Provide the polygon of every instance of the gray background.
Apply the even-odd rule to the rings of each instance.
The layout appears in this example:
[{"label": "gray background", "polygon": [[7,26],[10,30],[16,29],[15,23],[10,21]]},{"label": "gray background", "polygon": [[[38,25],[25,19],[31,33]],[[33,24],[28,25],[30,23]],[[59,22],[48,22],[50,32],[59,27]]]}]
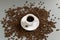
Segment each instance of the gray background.
[{"label": "gray background", "polygon": [[[13,8],[13,6],[11,5],[15,4],[17,8],[17,6],[22,6],[26,0],[0,0],[0,21],[5,15],[4,10],[10,8],[10,7]],[[60,6],[60,0],[42,0],[40,1],[45,2],[44,6],[45,5],[46,6],[46,10],[50,10],[51,9],[52,10],[50,15],[53,19],[54,17],[51,16],[53,13],[57,18],[60,17],[60,9],[57,8]],[[50,34],[49,35],[48,40],[60,40],[60,31],[56,32],[54,28],[54,32],[53,32]],[[4,31],[0,22],[0,40],[6,40],[6,38],[4,36]],[[54,20],[57,22],[56,27],[59,28],[60,28],[60,20],[56,20],[58,19]],[[27,0],[30,2],[34,2],[35,1],[37,3],[41,0]],[[56,5],[57,2],[59,5]]]}]

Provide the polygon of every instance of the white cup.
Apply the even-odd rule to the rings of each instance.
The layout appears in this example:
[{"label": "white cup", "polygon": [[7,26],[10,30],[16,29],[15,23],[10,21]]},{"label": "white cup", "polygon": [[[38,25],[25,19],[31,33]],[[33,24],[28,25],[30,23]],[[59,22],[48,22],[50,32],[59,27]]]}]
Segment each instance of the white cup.
[{"label": "white cup", "polygon": [[38,28],[39,24],[39,20],[35,15],[31,14],[29,14],[25,15],[23,18],[22,16],[21,23],[22,28],[28,31],[32,31]]}]

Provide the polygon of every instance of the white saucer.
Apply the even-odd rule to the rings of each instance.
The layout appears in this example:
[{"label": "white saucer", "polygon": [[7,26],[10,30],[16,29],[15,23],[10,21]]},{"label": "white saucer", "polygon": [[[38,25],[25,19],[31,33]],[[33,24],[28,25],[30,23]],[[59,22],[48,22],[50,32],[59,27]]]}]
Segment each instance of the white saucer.
[{"label": "white saucer", "polygon": [[[37,29],[39,25],[39,20],[35,15],[31,14],[28,14],[24,16],[21,20],[21,24],[22,28],[28,31],[31,31]],[[31,16],[35,19],[31,22],[27,21],[27,17],[29,16]]]}]

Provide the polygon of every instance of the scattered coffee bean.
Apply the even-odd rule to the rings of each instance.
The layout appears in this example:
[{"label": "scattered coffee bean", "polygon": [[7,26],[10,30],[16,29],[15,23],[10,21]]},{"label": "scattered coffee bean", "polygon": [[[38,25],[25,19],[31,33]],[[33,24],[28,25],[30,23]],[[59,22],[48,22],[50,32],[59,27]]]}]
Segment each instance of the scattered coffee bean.
[{"label": "scattered coffee bean", "polygon": [[[6,29],[4,30],[5,34],[5,37],[9,37],[12,36],[13,33],[16,33],[15,37],[16,35],[19,39],[20,38],[23,36],[25,36],[28,40],[32,40],[32,36],[35,36],[33,37],[37,40],[41,39],[40,40],[46,39],[44,40],[47,40],[47,36],[46,38],[47,34],[49,34],[54,31],[53,30],[52,28],[56,28],[55,26],[55,22],[51,21],[48,20],[48,17],[51,18],[49,17],[51,9],[49,12],[45,9],[44,10],[45,7],[41,9],[38,7],[32,7],[32,4],[31,6],[30,4],[31,7],[27,6],[18,7],[13,9],[12,8],[8,8],[10,9],[6,11],[6,14],[7,16],[5,19],[4,17],[2,23],[4,27],[2,27]],[[37,18],[38,16],[38,18],[40,22],[39,27],[35,30],[34,31],[30,31],[24,30],[21,26],[21,21],[22,17],[23,17],[28,14],[34,14]],[[11,27],[11,30],[8,29],[8,27]],[[7,17],[10,17],[9,18],[9,20],[7,20]],[[41,5],[45,4],[44,3],[42,4]],[[20,11],[23,10],[24,9],[24,11]],[[7,29],[6,26],[5,25],[7,25]],[[39,2],[41,3],[41,1]],[[10,40],[9,38],[8,40]],[[18,40],[17,38],[16,40]],[[26,2],[27,4],[27,1]],[[33,6],[34,6],[35,5],[33,5]],[[15,13],[15,11],[16,11],[16,12]],[[27,11],[27,12],[26,13],[26,11]],[[15,15],[15,16],[14,17],[14,15]],[[27,26],[26,25],[26,27],[27,27]],[[59,29],[57,29],[57,30],[58,30]],[[7,32],[6,33],[6,31],[7,31]],[[46,34],[46,35],[45,36],[45,34]],[[13,39],[12,38],[12,40],[13,40]],[[23,39],[21,39],[21,40],[22,40]]]},{"label": "scattered coffee bean", "polygon": [[56,29],[56,31],[60,31],[60,29]]}]

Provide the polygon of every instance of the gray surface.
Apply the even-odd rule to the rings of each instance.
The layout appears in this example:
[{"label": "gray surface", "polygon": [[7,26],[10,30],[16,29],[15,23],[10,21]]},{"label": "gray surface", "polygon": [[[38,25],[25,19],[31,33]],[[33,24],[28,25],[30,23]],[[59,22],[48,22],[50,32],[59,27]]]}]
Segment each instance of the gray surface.
[{"label": "gray surface", "polygon": [[[17,6],[22,6],[22,4],[26,1],[24,0],[0,0],[0,19],[1,19],[5,16],[4,11],[4,9],[8,9],[8,8],[12,7],[13,3],[14,4]],[[41,1],[45,2],[45,5],[47,10],[51,9],[51,11],[52,9],[51,14],[55,14],[55,15],[57,18],[60,17],[60,9],[58,9],[58,6],[60,6],[60,2],[60,0],[43,0]],[[60,40],[60,31],[58,32],[54,31],[53,33],[49,34],[48,40]],[[0,40],[6,40],[4,36],[4,32],[1,24],[0,25]],[[60,20],[56,20],[58,19],[54,20],[58,22],[56,25],[57,28],[60,28]],[[29,0],[27,1],[34,2],[35,1],[37,3],[41,0],[31,0],[32,1]],[[56,5],[57,2],[59,4],[57,7]],[[53,18],[53,17],[52,16],[52,18]]]}]

